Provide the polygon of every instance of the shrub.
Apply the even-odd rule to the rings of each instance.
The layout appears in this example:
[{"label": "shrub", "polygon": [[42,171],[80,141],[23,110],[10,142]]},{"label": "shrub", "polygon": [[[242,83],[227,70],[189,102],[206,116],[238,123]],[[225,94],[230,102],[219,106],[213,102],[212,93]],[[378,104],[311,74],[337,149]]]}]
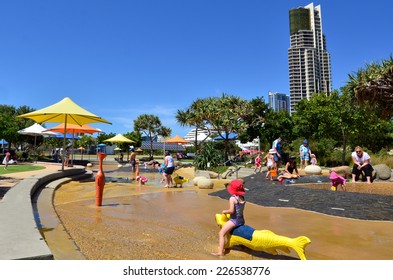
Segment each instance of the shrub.
[{"label": "shrub", "polygon": [[222,150],[216,148],[216,142],[205,142],[202,146],[200,152],[196,155],[194,163],[196,169],[204,170],[208,169],[208,162],[210,165],[209,171],[210,170],[223,164],[224,160],[223,153],[222,155]]}]

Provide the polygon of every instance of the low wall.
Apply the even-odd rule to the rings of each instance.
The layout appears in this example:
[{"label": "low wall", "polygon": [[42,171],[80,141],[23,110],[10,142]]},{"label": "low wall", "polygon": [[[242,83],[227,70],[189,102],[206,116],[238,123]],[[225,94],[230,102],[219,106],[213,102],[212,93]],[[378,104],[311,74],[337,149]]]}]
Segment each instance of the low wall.
[{"label": "low wall", "polygon": [[53,259],[53,255],[49,249],[45,241],[39,231],[35,220],[32,202],[32,198],[34,194],[38,189],[43,187],[50,182],[65,177],[71,177],[84,174],[86,172],[84,168],[75,168],[62,171],[57,171],[37,174],[25,179],[17,184],[8,191],[0,202],[0,260],[31,259]]}]

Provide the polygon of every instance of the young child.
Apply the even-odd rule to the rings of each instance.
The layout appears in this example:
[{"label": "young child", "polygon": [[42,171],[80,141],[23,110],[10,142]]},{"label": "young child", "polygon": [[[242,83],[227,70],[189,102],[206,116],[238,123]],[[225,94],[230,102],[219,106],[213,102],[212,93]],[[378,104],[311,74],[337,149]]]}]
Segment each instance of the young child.
[{"label": "young child", "polygon": [[345,193],[346,190],[345,186],[346,184],[346,179],[343,177],[339,175],[335,172],[334,171],[330,171],[331,186],[331,190],[334,191],[336,191],[338,186],[340,186]]},{"label": "young child", "polygon": [[[275,151],[274,149],[270,149],[268,154],[264,157],[264,162],[265,160],[268,171],[267,169],[266,179],[269,179],[270,176],[270,180],[273,180],[272,172],[273,168],[275,171],[274,166],[274,157]],[[277,175],[277,172],[273,172],[274,173]]]},{"label": "young child", "polygon": [[218,252],[211,254],[218,256],[223,256],[224,254],[225,235],[229,232],[235,228],[245,224],[245,220],[243,214],[246,201],[243,196],[245,193],[243,182],[240,180],[233,180],[228,186],[227,190],[231,195],[229,202],[229,209],[222,211],[222,214],[230,214],[230,218],[221,229],[219,233],[219,243]]},{"label": "young child", "polygon": [[255,164],[254,174],[256,174],[256,170],[257,172],[258,168],[260,173],[262,168],[260,154],[258,151],[257,157],[255,159],[254,166]]},{"label": "young child", "polygon": [[311,163],[312,165],[316,165],[317,164],[317,160],[315,154],[311,154]]}]

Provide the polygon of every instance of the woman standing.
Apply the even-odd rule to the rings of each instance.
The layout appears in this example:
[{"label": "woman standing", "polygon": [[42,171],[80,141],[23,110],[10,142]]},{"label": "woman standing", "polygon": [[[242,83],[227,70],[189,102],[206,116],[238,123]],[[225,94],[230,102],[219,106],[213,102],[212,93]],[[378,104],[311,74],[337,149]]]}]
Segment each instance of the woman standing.
[{"label": "woman standing", "polygon": [[173,171],[174,173],[175,165],[174,160],[169,151],[166,151],[165,153],[164,166],[164,170],[163,174],[166,183],[165,188],[169,188],[170,187],[173,185],[172,177]]}]

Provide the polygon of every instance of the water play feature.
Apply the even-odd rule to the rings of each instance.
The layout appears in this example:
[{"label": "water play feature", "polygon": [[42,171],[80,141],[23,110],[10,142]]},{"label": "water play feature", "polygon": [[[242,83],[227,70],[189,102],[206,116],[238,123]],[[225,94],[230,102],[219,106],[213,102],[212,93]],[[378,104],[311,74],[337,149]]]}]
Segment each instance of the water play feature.
[{"label": "water play feature", "polygon": [[[167,259],[171,260],[182,259],[217,259],[209,253],[217,251],[218,233],[219,228],[212,217],[216,213],[228,207],[228,200],[207,194],[224,188],[224,184],[219,185],[217,180],[213,190],[200,189],[193,186],[192,181],[183,184],[183,188],[164,189],[160,181],[162,176],[156,169],[140,167],[141,175],[149,178],[148,184],[140,186],[134,179],[130,165],[118,169],[105,171],[106,179],[102,207],[95,207],[95,186],[93,180],[85,182],[72,182],[64,185],[56,191],[54,201],[56,211],[66,232],[70,234],[71,239],[87,259],[149,259],[156,260]],[[265,228],[292,238],[305,234],[312,242],[307,248],[307,259],[392,259],[392,253],[386,250],[391,244],[391,238],[385,233],[393,231],[393,223],[373,221],[362,221],[331,216],[290,208],[265,207],[248,202],[245,212],[247,224],[255,228]],[[234,246],[224,259],[298,259],[297,252],[291,252],[287,255],[272,255],[265,252],[258,252],[242,247]],[[65,242],[58,240],[54,243],[57,250],[63,246]],[[68,256],[62,258],[74,258],[68,250]],[[287,188],[294,188],[293,183]],[[55,232],[49,228],[47,232]]]}]

